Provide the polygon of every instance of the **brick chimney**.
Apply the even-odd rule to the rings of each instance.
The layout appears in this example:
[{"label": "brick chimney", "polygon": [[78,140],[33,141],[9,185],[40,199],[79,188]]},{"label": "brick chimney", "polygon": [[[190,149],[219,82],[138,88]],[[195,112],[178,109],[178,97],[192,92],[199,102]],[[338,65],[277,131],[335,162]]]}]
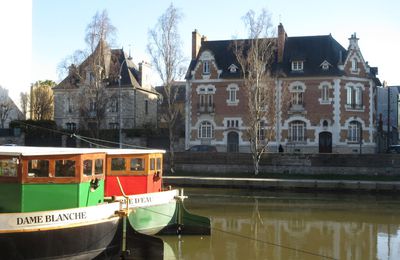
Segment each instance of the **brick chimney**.
[{"label": "brick chimney", "polygon": [[287,39],[287,35],[282,24],[280,23],[278,27],[278,63],[284,62],[283,61],[284,48],[286,37]]},{"label": "brick chimney", "polygon": [[197,55],[201,46],[202,39],[204,38],[204,36],[202,37],[201,36],[196,29],[192,33],[192,60],[196,59],[197,57]]}]

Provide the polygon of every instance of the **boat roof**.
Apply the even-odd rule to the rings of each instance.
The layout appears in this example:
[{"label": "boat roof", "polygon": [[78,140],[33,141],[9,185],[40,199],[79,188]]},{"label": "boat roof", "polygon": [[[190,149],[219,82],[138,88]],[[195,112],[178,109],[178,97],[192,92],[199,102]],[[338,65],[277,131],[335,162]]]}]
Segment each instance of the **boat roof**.
[{"label": "boat roof", "polygon": [[53,155],[61,155],[80,154],[103,153],[111,155],[115,155],[144,154],[161,153],[165,153],[165,150],[153,149],[130,149],[108,148],[81,148],[59,147],[44,147],[22,146],[0,146],[0,155],[17,156],[30,156]]}]

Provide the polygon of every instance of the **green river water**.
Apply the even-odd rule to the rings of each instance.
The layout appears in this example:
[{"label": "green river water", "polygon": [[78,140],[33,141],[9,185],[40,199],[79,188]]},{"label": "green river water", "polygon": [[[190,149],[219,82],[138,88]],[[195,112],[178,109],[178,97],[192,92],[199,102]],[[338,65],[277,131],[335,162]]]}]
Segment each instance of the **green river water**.
[{"label": "green river water", "polygon": [[400,195],[373,195],[366,193],[349,194],[327,193],[300,193],[255,191],[232,189],[226,189],[186,188],[184,193],[190,197],[185,202],[186,208],[193,213],[209,217],[211,221],[211,236],[161,236],[165,243],[164,250],[164,259],[213,259],[217,260],[230,259],[283,259],[302,259],[306,260],[321,259],[358,259],[362,260],[373,259],[400,259]]}]

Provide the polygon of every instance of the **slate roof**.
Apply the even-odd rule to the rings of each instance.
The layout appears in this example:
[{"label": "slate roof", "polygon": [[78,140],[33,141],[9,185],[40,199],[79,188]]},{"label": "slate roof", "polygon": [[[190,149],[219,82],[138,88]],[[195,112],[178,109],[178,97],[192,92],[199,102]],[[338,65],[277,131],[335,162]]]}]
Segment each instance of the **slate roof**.
[{"label": "slate roof", "polygon": [[[240,66],[234,54],[233,49],[235,42],[234,40],[223,40],[219,41],[206,41],[202,42],[201,49],[200,47],[199,54],[200,54],[204,51],[209,50],[214,56],[217,67],[222,70],[221,78],[237,78],[240,76],[240,72],[238,69],[236,73],[230,73],[228,68],[231,64],[235,64],[238,68]],[[197,59],[191,61],[186,78],[190,77],[190,72],[194,69],[199,57]]]},{"label": "slate roof", "polygon": [[[140,75],[139,71],[136,65],[130,60],[128,58],[122,49],[111,49],[111,59],[110,63],[112,63],[112,59],[117,59],[120,65],[122,63],[121,78],[121,86],[132,86],[136,88],[140,88],[141,87],[139,82],[141,82]],[[71,80],[74,75],[68,75],[57,85],[53,89],[79,88],[77,84],[70,84],[74,82],[77,83],[79,82],[78,77],[75,77],[76,80]],[[118,77],[120,67],[118,65],[117,70],[119,71],[110,72],[110,69],[108,67],[108,72],[107,79],[108,83],[107,88],[114,88],[119,86]],[[84,69],[85,68],[87,61],[90,57],[90,56],[82,62],[77,69],[82,70],[82,65]],[[151,92],[156,92],[153,88]],[[126,60],[126,62],[123,61]]]},{"label": "slate roof", "polygon": [[[347,51],[330,35],[326,35],[322,36],[287,37],[286,39],[284,49],[283,61],[281,65],[281,69],[286,76],[324,76],[331,75],[339,76],[344,73],[340,70],[339,70],[337,65],[343,63],[347,55]],[[292,71],[291,67],[292,61],[303,61],[303,71],[301,72]],[[320,65],[325,61],[332,65],[328,70],[323,70]]]},{"label": "slate roof", "polygon": [[[279,69],[280,73],[287,77],[326,76],[340,76],[344,72],[338,69],[338,65],[342,64],[345,60],[347,55],[347,50],[342,46],[330,35],[324,35],[320,36],[286,37],[282,63],[278,64],[276,58],[273,66],[275,73]],[[222,41],[203,41],[199,51],[199,55],[203,52],[207,50],[213,54],[218,68],[223,70],[220,78],[240,78],[240,69],[236,73],[232,73],[227,69],[232,63],[241,68],[233,52],[233,47],[236,40],[224,40]],[[291,63],[296,60],[300,60],[304,62],[304,68],[302,72],[293,72],[291,69]],[[190,63],[186,76],[186,80],[191,77],[191,72],[195,67],[199,59],[199,56],[194,60]],[[325,61],[332,65],[328,70],[323,70],[320,65]]]},{"label": "slate roof", "polygon": [[[119,64],[122,64],[121,77],[121,86],[127,85],[131,85],[135,87],[140,87],[140,83],[139,85],[140,79],[140,74],[135,64],[127,57],[126,56],[122,49],[114,49],[110,52],[118,58]],[[108,86],[113,87],[118,87],[114,85],[118,85],[118,81],[112,83]],[[126,60],[126,62],[123,61]]]}]

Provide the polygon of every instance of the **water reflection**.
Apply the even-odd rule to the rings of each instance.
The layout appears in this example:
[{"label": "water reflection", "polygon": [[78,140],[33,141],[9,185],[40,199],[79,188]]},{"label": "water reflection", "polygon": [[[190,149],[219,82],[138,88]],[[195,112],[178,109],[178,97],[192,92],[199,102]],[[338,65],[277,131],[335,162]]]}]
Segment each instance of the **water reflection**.
[{"label": "water reflection", "polygon": [[359,195],[294,193],[251,192],[240,190],[200,189],[186,189],[185,193],[191,197],[185,203],[188,209],[194,213],[210,217],[212,225],[212,235],[208,237],[190,236],[180,238],[174,237],[162,237],[171,248],[170,253],[165,253],[164,259],[364,259],[400,259],[400,210],[398,197]]}]

